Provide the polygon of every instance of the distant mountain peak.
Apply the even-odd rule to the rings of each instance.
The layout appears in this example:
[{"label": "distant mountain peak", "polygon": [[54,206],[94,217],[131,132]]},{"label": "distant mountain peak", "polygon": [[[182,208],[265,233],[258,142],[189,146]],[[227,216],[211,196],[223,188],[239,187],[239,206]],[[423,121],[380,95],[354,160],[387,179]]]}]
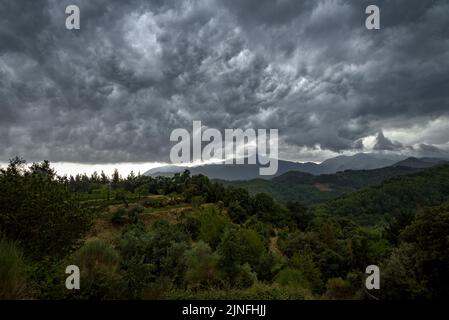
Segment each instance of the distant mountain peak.
[{"label": "distant mountain peak", "polygon": [[290,171],[300,172],[314,175],[331,174],[341,171],[350,170],[368,170],[391,166],[406,157],[400,156],[383,155],[368,153],[359,153],[354,155],[342,155],[324,161],[320,164],[309,162],[302,163],[282,160],[278,160],[278,171],[276,175],[272,176],[259,176],[259,164],[248,164],[247,160],[244,164],[227,164],[223,163],[205,164],[191,167],[170,165],[149,170],[144,174],[151,176],[171,176],[186,169],[190,170],[191,174],[202,174],[207,176],[212,179],[229,180],[249,180],[257,178],[266,179],[270,179]]},{"label": "distant mountain peak", "polygon": [[389,155],[385,155],[373,153],[358,153],[353,155],[344,155],[338,156],[324,161],[320,164],[328,169],[326,173],[334,173],[339,171],[352,170],[367,170],[376,169],[393,165],[396,162],[404,159],[404,156]]},{"label": "distant mountain peak", "polygon": [[428,168],[446,163],[447,163],[447,161],[442,159],[436,158],[422,158],[410,157],[405,159],[394,164],[393,166],[401,166],[413,168]]}]

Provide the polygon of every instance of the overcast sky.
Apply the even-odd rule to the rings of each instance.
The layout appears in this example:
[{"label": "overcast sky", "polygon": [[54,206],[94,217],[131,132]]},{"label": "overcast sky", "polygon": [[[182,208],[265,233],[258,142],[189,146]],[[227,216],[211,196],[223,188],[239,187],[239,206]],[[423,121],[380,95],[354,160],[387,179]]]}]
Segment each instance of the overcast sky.
[{"label": "overcast sky", "polygon": [[[0,8],[0,163],[18,154],[30,162],[48,159],[53,162],[87,164],[168,162],[171,145],[169,134],[175,128],[191,128],[193,120],[201,120],[204,126],[215,128],[278,128],[280,137],[280,158],[299,161],[319,161],[341,153],[370,152],[393,152],[431,156],[447,156],[449,146],[449,1],[395,0],[385,1],[335,0],[248,0],[135,1],[101,0],[67,1],[1,0]],[[381,12],[381,30],[365,29],[365,7],[370,4],[379,5]],[[65,29],[65,7],[70,4],[78,5],[81,12],[81,30]]]}]

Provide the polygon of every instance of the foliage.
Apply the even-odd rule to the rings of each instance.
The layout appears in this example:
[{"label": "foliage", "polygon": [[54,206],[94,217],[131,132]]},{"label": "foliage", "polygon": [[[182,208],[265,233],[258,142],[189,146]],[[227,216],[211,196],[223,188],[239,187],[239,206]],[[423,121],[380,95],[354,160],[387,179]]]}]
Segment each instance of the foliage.
[{"label": "foliage", "polygon": [[0,238],[0,300],[7,299],[19,299],[26,298],[28,293],[27,290],[28,282],[23,254],[16,244]]},{"label": "foliage", "polygon": [[191,249],[185,252],[185,258],[187,269],[185,276],[185,280],[188,288],[193,289],[216,287],[219,286],[221,281],[218,266],[218,258],[217,254],[212,252],[211,248],[204,242],[200,241],[192,245]]},{"label": "foliage", "polygon": [[252,269],[257,268],[258,265],[262,256],[266,251],[266,249],[261,238],[254,230],[236,227],[230,227],[225,231],[220,244],[217,249],[220,256],[219,264],[224,272],[227,279],[231,285],[236,286],[240,285],[238,279],[246,275],[241,273],[248,273],[248,267],[243,267],[246,263]]},{"label": "foliage", "polygon": [[291,202],[299,202],[309,206],[313,206],[331,200],[348,193],[370,186],[377,185],[388,179],[398,176],[409,174],[421,171],[421,169],[398,166],[396,167],[388,167],[371,170],[349,170],[338,172],[334,174],[325,174],[317,176],[298,171],[290,171],[269,180],[265,179],[255,179],[247,181],[221,181],[225,186],[244,189],[252,195],[263,193],[270,194],[277,201],[286,203]]},{"label": "foliage", "polygon": [[229,223],[228,218],[219,212],[215,206],[207,206],[209,207],[201,208],[196,214],[199,223],[198,234],[198,239],[203,241],[208,244],[214,249],[217,247],[221,240],[222,235],[226,227]]},{"label": "foliage", "polygon": [[82,285],[82,290],[74,290],[73,294],[73,298],[92,299],[112,299],[120,296],[120,275],[117,273],[120,260],[118,252],[108,244],[99,240],[94,240],[86,243],[69,258],[70,263],[79,267],[80,271],[80,282]]},{"label": "foliage", "polygon": [[125,208],[119,207],[121,208],[118,208],[112,213],[111,222],[115,224],[120,225],[124,224],[126,221],[126,217],[125,217],[127,212]]},{"label": "foliage", "polygon": [[47,161],[40,164],[34,164],[28,169],[24,167],[24,162],[19,159],[11,160],[9,168],[0,170],[0,228],[6,237],[19,242],[25,253],[36,258],[41,258],[46,255],[51,256],[61,257],[70,252],[89,228],[92,217],[92,211],[76,202],[61,179],[56,178]]},{"label": "foliage", "polygon": [[[409,172],[400,168],[347,172],[317,177],[292,172],[268,181],[256,181],[261,186],[277,185],[277,192],[285,193],[287,198],[316,200],[314,192],[332,198],[360,187],[369,186],[314,207],[305,207],[309,201],[278,203],[263,187],[251,192],[239,187],[242,183],[225,186],[200,175],[192,177],[188,171],[169,177],[150,177],[131,174],[123,178],[116,172],[110,177],[100,174],[58,177],[46,161],[26,167],[21,158],[11,160],[9,167],[0,171],[0,227],[4,236],[0,242],[0,298],[81,299],[302,299],[365,299],[375,297],[382,299],[443,299],[449,297],[449,166]],[[381,270],[381,291],[368,293],[364,287],[365,267],[372,264],[379,265]],[[76,263],[81,269],[81,290],[67,291],[64,286],[65,266]],[[92,220],[95,227],[89,232]],[[289,191],[279,187],[288,185]],[[303,185],[297,185],[300,177]]]},{"label": "foliage", "polygon": [[395,177],[387,180],[379,185],[370,187],[356,192],[345,195],[320,206],[319,211],[334,215],[351,217],[356,220],[365,224],[372,224],[376,221],[379,222],[382,218],[386,218],[398,215],[405,210],[415,210],[421,207],[439,205],[448,199],[449,195],[449,165],[445,165],[432,168],[413,174]]},{"label": "foliage", "polygon": [[349,282],[341,278],[332,278],[328,280],[326,287],[327,288],[325,294],[324,293],[324,298],[330,300],[346,300],[351,299],[354,295],[354,289]]},{"label": "foliage", "polygon": [[300,287],[284,287],[276,285],[257,284],[249,288],[243,289],[217,290],[214,289],[202,291],[180,290],[171,292],[170,294],[165,297],[168,299],[181,300],[185,299],[214,300],[229,300],[230,297],[235,300],[303,300],[312,298],[312,295],[307,290]]},{"label": "foliage", "polygon": [[387,282],[385,291],[383,293],[385,297],[396,299],[402,297],[436,299],[449,298],[449,208],[446,204],[438,207],[424,209],[417,214],[414,220],[410,225],[406,227],[400,235],[401,245],[394,252],[386,264],[385,277]]},{"label": "foliage", "polygon": [[320,293],[322,291],[323,287],[322,275],[321,272],[316,265],[311,255],[302,255],[294,254],[290,261],[290,265],[296,270],[300,272],[302,281],[305,281],[301,285],[305,288],[309,288],[312,292],[316,293]]}]

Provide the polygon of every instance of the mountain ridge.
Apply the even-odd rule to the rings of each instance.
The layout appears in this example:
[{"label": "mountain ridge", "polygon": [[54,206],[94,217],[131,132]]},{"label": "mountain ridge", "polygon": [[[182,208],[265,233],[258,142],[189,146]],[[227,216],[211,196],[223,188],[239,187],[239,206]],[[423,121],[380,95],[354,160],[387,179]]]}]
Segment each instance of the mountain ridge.
[{"label": "mountain ridge", "polygon": [[264,193],[269,193],[276,201],[285,202],[298,201],[306,205],[315,205],[338,197],[347,193],[353,192],[363,188],[379,184],[388,179],[399,176],[415,173],[425,170],[427,168],[415,168],[403,166],[389,166],[389,167],[367,170],[351,170],[341,171],[333,174],[313,175],[298,171],[290,171],[269,180],[263,179],[258,179],[234,181],[216,180],[226,186],[231,186],[247,189],[251,194]]},{"label": "mountain ridge", "polygon": [[306,162],[302,163],[283,160],[278,160],[278,170],[275,176],[260,176],[259,171],[260,166],[257,164],[226,164],[222,163],[201,165],[193,167],[169,165],[162,167],[154,168],[144,173],[144,175],[153,176],[170,176],[188,169],[193,175],[202,174],[207,176],[212,179],[217,179],[230,181],[243,180],[249,180],[259,178],[268,180],[281,175],[289,171],[298,171],[314,175],[331,174],[347,170],[369,170],[376,169],[393,165],[398,162],[406,159],[406,156],[387,155],[383,155],[371,153],[361,153],[350,156],[339,156],[328,159],[319,164],[311,162]]}]

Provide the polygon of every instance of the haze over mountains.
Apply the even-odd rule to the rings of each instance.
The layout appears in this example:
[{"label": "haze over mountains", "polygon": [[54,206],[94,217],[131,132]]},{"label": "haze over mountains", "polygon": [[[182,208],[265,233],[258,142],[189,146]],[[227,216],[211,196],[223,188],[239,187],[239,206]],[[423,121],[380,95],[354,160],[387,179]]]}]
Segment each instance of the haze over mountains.
[{"label": "haze over mountains", "polygon": [[259,164],[225,164],[221,163],[204,165],[192,167],[180,166],[165,166],[152,169],[146,172],[145,175],[154,176],[170,176],[178,172],[182,172],[186,169],[190,170],[192,175],[199,174],[207,175],[210,179],[217,179],[230,181],[241,180],[249,180],[258,178],[265,179],[271,179],[275,177],[291,171],[298,171],[313,175],[332,174],[340,171],[351,170],[369,170],[393,166],[403,166],[415,168],[426,168],[445,161],[444,159],[428,158],[409,158],[399,155],[383,155],[371,153],[361,153],[350,156],[339,156],[326,160],[319,164],[311,162],[301,163],[279,160],[277,174],[274,176],[263,176],[259,175]]}]

